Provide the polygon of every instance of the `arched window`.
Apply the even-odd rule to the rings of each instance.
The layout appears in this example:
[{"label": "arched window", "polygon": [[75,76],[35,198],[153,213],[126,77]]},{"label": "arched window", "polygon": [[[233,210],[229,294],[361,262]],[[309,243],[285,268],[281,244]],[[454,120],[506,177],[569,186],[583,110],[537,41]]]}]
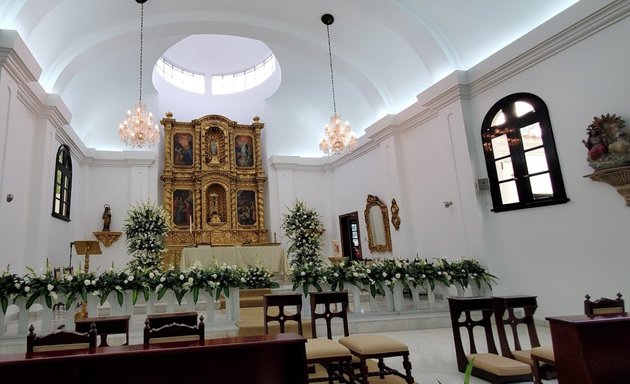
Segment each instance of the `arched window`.
[{"label": "arched window", "polygon": [[539,97],[528,93],[518,93],[507,96],[496,103],[489,111],[483,121],[481,134],[493,204],[493,211],[497,212],[556,204],[568,202],[563,182],[547,107]]},{"label": "arched window", "polygon": [[55,176],[53,200],[52,215],[53,216],[66,221],[70,221],[71,192],[72,178],[72,165],[69,147],[66,145],[61,145],[57,151],[55,171]]}]

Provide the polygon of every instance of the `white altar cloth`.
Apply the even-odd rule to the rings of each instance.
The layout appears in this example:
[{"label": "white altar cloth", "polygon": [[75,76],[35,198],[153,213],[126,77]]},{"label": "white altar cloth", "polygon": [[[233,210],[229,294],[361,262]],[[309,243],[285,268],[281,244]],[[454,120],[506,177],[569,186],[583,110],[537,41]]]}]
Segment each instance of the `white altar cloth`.
[{"label": "white altar cloth", "polygon": [[180,267],[184,269],[192,267],[197,261],[203,266],[214,266],[216,264],[221,265],[224,263],[228,265],[236,265],[242,267],[249,265],[255,265],[258,263],[265,267],[274,273],[278,273],[284,275],[288,271],[287,260],[283,246],[245,246],[223,247],[202,246],[195,248],[191,247],[183,248],[182,253]]}]

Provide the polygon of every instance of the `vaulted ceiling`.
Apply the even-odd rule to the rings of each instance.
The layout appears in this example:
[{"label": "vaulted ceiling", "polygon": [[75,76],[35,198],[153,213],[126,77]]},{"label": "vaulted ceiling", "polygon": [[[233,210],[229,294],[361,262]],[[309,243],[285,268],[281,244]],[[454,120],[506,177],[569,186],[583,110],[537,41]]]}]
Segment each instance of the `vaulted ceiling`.
[{"label": "vaulted ceiling", "polygon": [[[578,0],[538,0],[516,1],[494,0],[316,0],[150,0],[144,4],[143,99],[159,120],[169,110],[177,120],[188,120],[209,114],[220,114],[244,124],[250,123],[255,114],[266,124],[263,134],[266,154],[321,156],[317,145],[333,110],[326,28],[319,18],[325,13],[333,14],[336,20],[330,27],[337,109],[352,124],[354,132],[360,137],[366,128],[385,115],[399,112],[414,102],[418,94],[454,70],[466,70],[573,4]],[[118,140],[117,127],[138,97],[140,4],[133,0],[0,0],[0,28],[17,30],[43,69],[40,82],[46,91],[60,94],[72,113],[71,125],[86,146],[104,150],[129,150]],[[225,96],[197,95],[162,86],[153,67],[162,55],[190,70],[227,72],[245,70],[266,55],[266,46],[277,58],[279,70],[269,83],[245,93]],[[216,35],[244,37],[248,39],[216,39]]]}]

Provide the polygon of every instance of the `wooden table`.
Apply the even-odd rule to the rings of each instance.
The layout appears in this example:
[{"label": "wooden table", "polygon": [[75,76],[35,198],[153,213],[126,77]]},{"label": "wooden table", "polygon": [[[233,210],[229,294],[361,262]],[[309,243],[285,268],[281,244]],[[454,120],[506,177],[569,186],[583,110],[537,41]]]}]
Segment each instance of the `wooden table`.
[{"label": "wooden table", "polygon": [[307,373],[305,363],[305,338],[296,334],[265,335],[143,345],[100,347],[89,349],[0,355],[0,377],[31,383],[61,384],[74,383],[109,384],[114,382],[123,384],[154,383],[211,383],[276,384],[307,384]]},{"label": "wooden table", "polygon": [[630,316],[626,313],[619,314],[592,316],[581,315],[573,316],[546,317],[550,324],[558,380],[559,384],[616,384],[630,382]]},{"label": "wooden table", "polygon": [[125,345],[129,344],[129,325],[130,315],[126,315],[122,316],[89,317],[75,321],[75,331],[85,333],[89,332],[91,324],[95,322],[97,334],[100,336],[100,347],[108,347],[107,338],[108,334],[125,334],[126,338],[125,341]]}]

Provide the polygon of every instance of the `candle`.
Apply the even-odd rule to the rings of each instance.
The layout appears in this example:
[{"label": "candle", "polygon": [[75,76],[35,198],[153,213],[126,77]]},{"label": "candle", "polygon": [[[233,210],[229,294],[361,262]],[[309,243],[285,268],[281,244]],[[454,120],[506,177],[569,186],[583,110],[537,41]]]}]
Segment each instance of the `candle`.
[{"label": "candle", "polygon": [[193,224],[192,219],[192,215],[189,215],[189,231],[192,235],[192,228]]}]

